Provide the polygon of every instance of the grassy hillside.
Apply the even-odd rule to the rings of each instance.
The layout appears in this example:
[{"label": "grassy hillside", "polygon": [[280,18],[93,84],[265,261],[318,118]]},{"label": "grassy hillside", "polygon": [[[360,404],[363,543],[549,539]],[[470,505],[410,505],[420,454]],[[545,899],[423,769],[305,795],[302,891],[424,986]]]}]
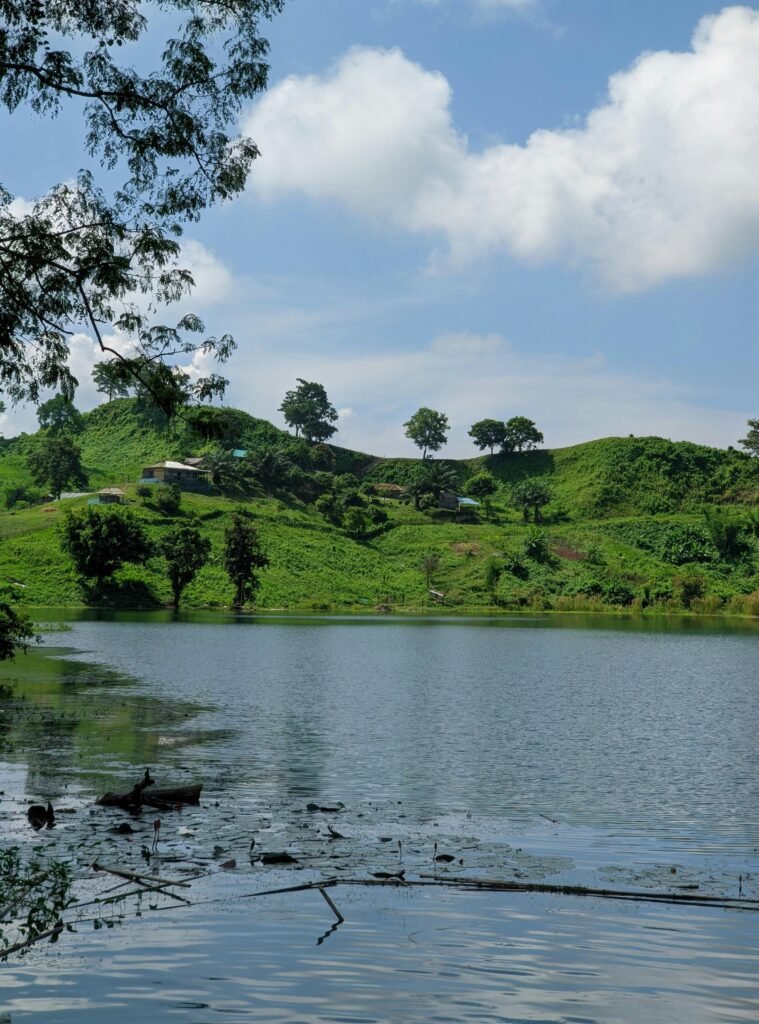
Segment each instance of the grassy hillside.
[{"label": "grassy hillside", "polygon": [[[444,593],[444,607],[460,610],[531,609],[594,610],[630,607],[634,610],[759,613],[759,557],[756,535],[759,462],[741,453],[652,438],[609,438],[564,449],[445,462],[457,474],[460,493],[471,475],[487,467],[500,484],[490,509],[465,522],[452,513],[417,511],[413,502],[355,495],[358,485],[370,483],[409,483],[419,460],[383,460],[334,446],[313,449],[270,424],[237,410],[219,409],[205,414],[204,438],[183,423],[169,425],[140,408],[134,398],[105,404],[84,417],[85,428],[79,439],[92,488],[115,483],[126,487],[130,506],[156,541],[188,517],[195,517],[212,543],[213,557],[186,592],[184,606],[229,606],[233,592],[219,559],[231,511],[243,503],[251,510],[270,561],[256,602],[260,608],[323,610],[374,608],[421,609],[437,604],[429,589]],[[67,509],[85,505],[87,497],[0,511],[0,577],[16,587],[18,599],[29,605],[81,605],[93,599],[60,549],[58,526]],[[162,514],[135,489],[142,467],[152,462],[203,454],[215,445],[263,454],[278,449],[288,454],[287,480],[252,479],[243,491],[183,494],[181,510],[174,516]],[[123,567],[96,602],[141,608],[169,603],[170,593],[162,558],[154,557],[144,565]],[[526,524],[510,502],[510,486],[537,475],[549,482],[553,496],[540,527]],[[368,525],[359,539],[331,520],[317,497],[332,488],[353,494],[368,516],[382,520]],[[24,458],[32,439],[23,437],[5,443],[0,455],[0,496],[30,481]],[[741,527],[736,550],[720,552],[703,512],[710,507],[728,509],[728,519]]]}]

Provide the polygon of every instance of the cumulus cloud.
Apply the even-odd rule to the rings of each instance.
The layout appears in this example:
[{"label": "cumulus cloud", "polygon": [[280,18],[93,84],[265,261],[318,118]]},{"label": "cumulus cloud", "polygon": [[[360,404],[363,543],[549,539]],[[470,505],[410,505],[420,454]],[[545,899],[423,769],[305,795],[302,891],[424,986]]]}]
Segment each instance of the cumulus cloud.
[{"label": "cumulus cloud", "polygon": [[233,277],[228,269],[215,253],[197,240],[187,239],[182,242],[178,264],[191,272],[195,285],[189,298],[182,301],[186,304],[201,307],[206,307],[223,302],[229,298],[233,289]]},{"label": "cumulus cloud", "polygon": [[591,271],[618,292],[641,290],[667,280],[716,271],[759,251],[759,11],[733,6],[698,23],[689,52],[649,52],[609,79],[607,96],[578,127],[535,131],[524,145],[500,144],[475,152],[451,121],[451,88],[444,76],[410,61],[400,50],[351,49],[325,76],[291,76],[274,87],[250,113],[245,128],[258,142],[263,153],[252,178],[252,190],[271,199],[294,193],[344,204],[355,214],[407,230],[448,239],[448,259],[455,265],[502,250],[527,263],[558,261]]}]

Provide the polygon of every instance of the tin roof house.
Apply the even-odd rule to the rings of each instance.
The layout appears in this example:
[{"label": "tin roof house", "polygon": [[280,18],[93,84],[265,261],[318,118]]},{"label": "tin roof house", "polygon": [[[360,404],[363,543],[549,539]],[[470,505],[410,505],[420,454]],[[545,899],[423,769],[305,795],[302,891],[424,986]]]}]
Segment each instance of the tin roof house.
[{"label": "tin roof house", "polygon": [[175,484],[194,487],[207,485],[209,474],[208,470],[176,461],[167,460],[144,468],[139,483],[156,483]]}]

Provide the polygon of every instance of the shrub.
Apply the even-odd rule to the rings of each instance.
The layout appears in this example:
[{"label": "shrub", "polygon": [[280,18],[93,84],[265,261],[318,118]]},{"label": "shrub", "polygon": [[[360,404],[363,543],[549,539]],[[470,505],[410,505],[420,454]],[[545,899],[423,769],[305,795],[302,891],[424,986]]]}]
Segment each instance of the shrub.
[{"label": "shrub", "polygon": [[674,591],[674,596],[684,608],[689,609],[693,601],[703,596],[705,585],[705,579],[701,574],[693,573],[686,573],[675,577],[673,581]]},{"label": "shrub", "polygon": [[605,602],[610,605],[627,606],[631,604],[635,596],[632,590],[624,583],[620,581],[610,581],[603,590],[603,597]]},{"label": "shrub", "polygon": [[550,558],[550,550],[544,534],[542,532],[533,530],[525,539],[523,547],[523,551],[526,556],[537,562],[547,562]]},{"label": "shrub", "polygon": [[178,514],[180,510],[182,497],[180,487],[176,484],[167,485],[162,484],[157,486],[153,486],[152,493],[152,502],[155,508],[161,513],[168,516],[173,516]]}]

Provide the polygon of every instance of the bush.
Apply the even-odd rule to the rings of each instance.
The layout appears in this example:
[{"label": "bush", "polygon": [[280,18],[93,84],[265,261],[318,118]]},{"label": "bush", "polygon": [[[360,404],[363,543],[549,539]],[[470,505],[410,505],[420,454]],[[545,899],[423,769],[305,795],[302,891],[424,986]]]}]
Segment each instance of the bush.
[{"label": "bush", "polygon": [[603,590],[603,597],[605,602],[610,605],[629,606],[632,602],[635,596],[633,592],[627,585],[620,581],[610,581]]},{"label": "bush", "polygon": [[537,562],[548,562],[550,559],[550,552],[548,544],[543,533],[538,531],[531,531],[524,541],[523,551],[526,556]]},{"label": "bush", "polygon": [[40,503],[45,500],[42,490],[24,485],[10,487],[6,492],[5,497],[5,507],[10,510],[14,508],[25,508]]},{"label": "bush", "polygon": [[162,484],[153,487],[152,492],[152,503],[157,510],[164,515],[171,516],[179,514],[181,506],[181,490],[177,484],[168,485]]},{"label": "bush", "polygon": [[674,591],[674,595],[682,607],[689,609],[694,601],[703,596],[706,581],[702,575],[695,573],[688,573],[676,576],[673,581]]}]

